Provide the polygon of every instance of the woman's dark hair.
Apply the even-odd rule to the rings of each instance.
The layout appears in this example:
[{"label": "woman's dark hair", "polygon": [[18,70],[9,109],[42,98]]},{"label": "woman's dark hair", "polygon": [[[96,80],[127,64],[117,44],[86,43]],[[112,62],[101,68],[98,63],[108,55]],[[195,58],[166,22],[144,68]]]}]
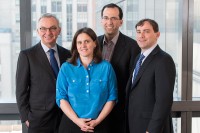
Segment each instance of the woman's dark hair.
[{"label": "woman's dark hair", "polygon": [[102,55],[100,46],[98,42],[96,33],[90,28],[86,27],[79,29],[75,34],[73,38],[71,50],[72,57],[69,60],[70,63],[74,65],[77,65],[77,59],[79,58],[79,54],[77,48],[77,39],[78,35],[81,35],[79,34],[84,33],[88,35],[96,44],[96,46],[93,53],[93,61],[96,63],[98,63],[102,61]]},{"label": "woman's dark hair", "polygon": [[144,24],[144,22],[149,22],[150,24],[153,28],[154,32],[159,32],[159,27],[156,21],[151,19],[146,18],[141,20],[135,25],[135,29],[137,30],[137,26],[143,26]]}]

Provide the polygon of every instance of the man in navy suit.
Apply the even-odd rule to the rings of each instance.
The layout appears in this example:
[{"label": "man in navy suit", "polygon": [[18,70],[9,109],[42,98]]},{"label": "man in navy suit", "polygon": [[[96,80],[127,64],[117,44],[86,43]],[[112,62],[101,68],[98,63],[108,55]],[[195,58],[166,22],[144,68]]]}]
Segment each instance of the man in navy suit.
[{"label": "man in navy suit", "polygon": [[57,68],[61,66],[71,55],[68,50],[60,46],[56,43],[57,38],[61,31],[58,19],[54,15],[47,13],[40,17],[38,21],[37,32],[41,39],[39,43],[29,49],[23,50],[20,52],[18,60],[16,76],[16,95],[17,103],[22,123],[25,123],[28,128],[28,133],[57,133],[58,128],[61,118],[62,112],[57,106],[55,101],[56,85],[56,79],[57,77],[54,72],[51,66],[50,61],[50,49],[53,49],[55,58],[57,63]]},{"label": "man in navy suit", "polygon": [[125,129],[125,90],[128,79],[131,71],[130,71],[133,66],[134,61],[137,55],[140,51],[140,49],[137,44],[136,41],[125,35],[120,32],[119,29],[123,23],[123,13],[121,8],[115,4],[111,3],[112,4],[105,5],[102,9],[101,14],[102,20],[101,22],[105,32],[105,34],[98,37],[98,39],[101,45],[102,49],[103,58],[111,63],[113,67],[116,74],[117,79],[118,91],[118,102],[113,109],[108,118],[110,119],[110,124],[111,132],[114,133],[124,133]]},{"label": "man in navy suit", "polygon": [[[128,125],[129,133],[173,133],[172,120],[171,115],[170,117],[172,102],[173,104],[173,93],[176,73],[175,69],[175,65],[173,60],[171,56],[165,52],[158,46],[157,41],[160,35],[158,24],[154,20],[148,19],[143,19],[137,23],[135,27],[137,32],[136,34],[137,42],[141,50],[141,54],[139,54],[135,63],[136,68],[132,70],[132,73],[127,84],[127,111]],[[138,59],[142,53],[144,57],[141,61],[141,65],[138,65]],[[138,67],[139,71],[137,72]]]}]

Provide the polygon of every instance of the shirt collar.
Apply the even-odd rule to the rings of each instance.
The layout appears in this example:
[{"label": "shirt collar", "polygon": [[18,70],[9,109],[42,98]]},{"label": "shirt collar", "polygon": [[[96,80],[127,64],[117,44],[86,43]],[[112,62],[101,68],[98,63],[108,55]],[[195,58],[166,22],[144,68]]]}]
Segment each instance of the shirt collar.
[{"label": "shirt collar", "polygon": [[[50,48],[49,48],[44,44],[41,42],[41,45],[43,49],[45,52],[46,54],[48,52]],[[55,46],[50,49],[54,49],[56,52],[57,53],[58,53],[57,46],[56,44]]]},{"label": "shirt collar", "polygon": [[[78,58],[77,61],[77,67],[83,66],[82,65],[80,58]],[[89,66],[93,66],[95,63],[96,62],[92,61]]]},{"label": "shirt collar", "polygon": [[[111,41],[114,45],[116,44],[118,39],[119,35],[120,32],[118,30],[118,32],[113,38]],[[103,40],[104,44],[103,42],[104,46],[107,42],[107,44],[110,42],[107,41],[105,35]],[[105,44],[105,42],[106,42],[106,43]]]},{"label": "shirt collar", "polygon": [[158,44],[157,43],[155,44],[145,51],[143,54],[145,57],[146,58],[153,50]]}]

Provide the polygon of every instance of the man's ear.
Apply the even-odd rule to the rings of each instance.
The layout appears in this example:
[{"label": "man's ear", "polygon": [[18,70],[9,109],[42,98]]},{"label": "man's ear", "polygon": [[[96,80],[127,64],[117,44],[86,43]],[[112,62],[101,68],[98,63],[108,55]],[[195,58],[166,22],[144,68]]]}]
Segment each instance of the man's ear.
[{"label": "man's ear", "polygon": [[158,39],[160,36],[160,32],[159,33],[158,31],[156,35]]}]

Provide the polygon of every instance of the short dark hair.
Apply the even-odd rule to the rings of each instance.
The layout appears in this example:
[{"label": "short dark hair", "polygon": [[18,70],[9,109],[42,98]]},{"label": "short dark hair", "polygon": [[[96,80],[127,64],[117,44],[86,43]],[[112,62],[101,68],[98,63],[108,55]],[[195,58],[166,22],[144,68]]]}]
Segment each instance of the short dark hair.
[{"label": "short dark hair", "polygon": [[159,28],[158,23],[154,20],[146,18],[141,20],[135,25],[135,29],[137,29],[137,26],[143,26],[144,24],[144,22],[149,22],[150,24],[153,28],[154,32],[159,32]]},{"label": "short dark hair", "polygon": [[96,46],[94,50],[93,57],[93,61],[96,63],[98,63],[102,61],[102,57],[100,45],[97,39],[97,35],[96,34],[91,28],[85,27],[80,29],[75,33],[75,34],[73,38],[72,43],[71,52],[72,56],[69,60],[70,63],[74,65],[77,65],[77,59],[79,58],[79,54],[77,48],[77,38],[79,34],[84,33],[85,33],[90,36],[90,37],[94,42],[95,40]]},{"label": "short dark hair", "polygon": [[101,17],[103,17],[103,12],[105,8],[118,8],[119,11],[119,15],[120,21],[123,17],[123,12],[121,8],[117,5],[113,3],[111,3],[106,5],[102,8],[101,13]]}]

